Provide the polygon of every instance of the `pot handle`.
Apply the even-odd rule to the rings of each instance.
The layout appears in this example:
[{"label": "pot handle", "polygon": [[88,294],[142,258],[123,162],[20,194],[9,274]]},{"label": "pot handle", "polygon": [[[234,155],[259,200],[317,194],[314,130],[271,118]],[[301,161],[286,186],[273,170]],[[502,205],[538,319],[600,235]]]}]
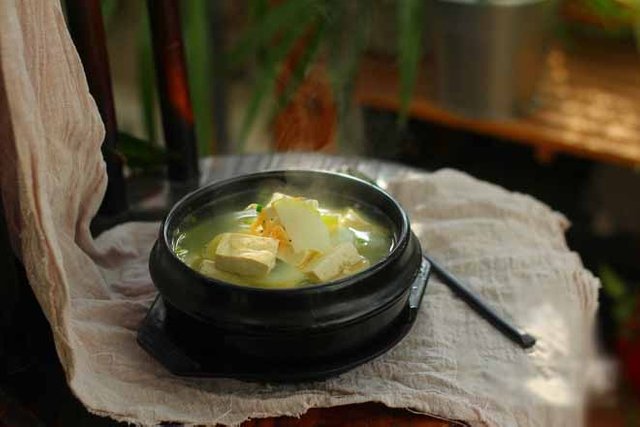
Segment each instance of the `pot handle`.
[{"label": "pot handle", "polygon": [[411,286],[408,300],[409,306],[409,320],[413,321],[416,317],[427,287],[428,280],[431,272],[431,263],[424,257],[422,256],[420,268]]}]

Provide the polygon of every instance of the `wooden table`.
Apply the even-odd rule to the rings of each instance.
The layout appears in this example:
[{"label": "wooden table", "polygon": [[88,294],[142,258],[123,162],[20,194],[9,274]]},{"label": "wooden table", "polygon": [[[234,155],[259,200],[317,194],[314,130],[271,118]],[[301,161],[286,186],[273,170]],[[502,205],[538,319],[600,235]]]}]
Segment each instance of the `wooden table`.
[{"label": "wooden table", "polygon": [[[73,396],[67,386],[65,377],[58,362],[51,342],[44,340],[43,347],[47,348],[54,362],[39,369],[31,369],[28,382],[21,376],[16,380],[38,403],[31,406],[18,403],[16,399],[6,399],[0,383],[0,425],[29,425],[37,423],[30,420],[42,416],[54,421],[54,425],[124,426],[118,423],[89,414]],[[345,168],[355,168],[375,179],[383,186],[391,179],[401,179],[404,173],[410,173],[412,169],[398,164],[368,159],[348,158],[302,153],[290,153],[282,155],[224,156],[202,159],[200,165],[202,184],[251,171],[293,167],[341,170]],[[407,410],[389,408],[379,403],[364,403],[328,408],[313,408],[299,418],[285,417],[252,420],[244,423],[243,427],[279,427],[302,426],[311,427],[330,426],[379,427],[393,425],[415,427],[439,427],[460,425],[454,422],[414,413]],[[49,337],[49,326],[40,311],[34,298],[30,305],[37,311],[38,317],[27,311],[25,316],[32,321],[39,321],[39,328],[29,327],[31,337],[39,330]],[[156,208],[156,202],[166,207],[167,199],[165,194],[152,198],[146,206]],[[607,425],[613,425],[612,418],[605,414]],[[5,236],[5,247],[9,246]],[[24,289],[28,286],[25,278]],[[20,321],[18,324],[31,325]],[[0,243],[3,236],[0,232]]]},{"label": "wooden table", "polygon": [[[636,168],[640,167],[640,56],[632,46],[593,43],[588,46],[573,46],[570,50],[557,47],[552,49],[547,59],[548,72],[541,82],[536,100],[537,107],[526,117],[502,121],[474,120],[450,113],[437,106],[429,97],[430,90],[427,69],[420,73],[414,97],[409,110],[409,116],[454,128],[533,146],[538,157],[542,160],[549,160],[558,152],[589,159]],[[393,58],[367,57],[363,62],[356,84],[355,97],[360,105],[384,110],[397,111],[399,107],[397,78],[398,74]]]},{"label": "wooden table", "polygon": [[449,427],[457,424],[423,415],[415,414],[405,410],[389,408],[381,404],[368,403],[356,405],[347,405],[340,407],[311,409],[300,418],[286,417],[253,420],[242,424],[242,427],[319,427],[338,426],[361,427],[381,427],[394,426],[417,427]]}]

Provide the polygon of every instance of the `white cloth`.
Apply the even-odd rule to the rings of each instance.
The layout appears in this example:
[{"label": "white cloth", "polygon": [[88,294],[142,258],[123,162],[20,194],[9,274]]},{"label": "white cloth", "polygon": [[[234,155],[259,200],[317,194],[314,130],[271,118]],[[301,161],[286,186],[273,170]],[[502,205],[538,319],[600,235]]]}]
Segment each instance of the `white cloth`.
[{"label": "white cloth", "polygon": [[[105,174],[99,148],[103,131],[58,4],[55,0],[6,0],[0,3],[0,184],[10,233],[25,265],[31,285],[51,325],[58,352],[72,390],[90,411],[120,420],[152,425],[165,420],[190,424],[236,424],[250,418],[302,414],[309,408],[373,401],[482,426],[580,426],[585,392],[582,372],[590,352],[598,283],[567,247],[563,233],[568,223],[564,218],[528,196],[511,193],[458,172],[413,173],[403,170],[388,179],[388,189],[408,209],[414,230],[427,251],[458,276],[464,278],[496,308],[539,339],[534,349],[526,352],[512,344],[479,317],[437,280],[431,280],[413,331],[394,349],[376,360],[328,381],[295,385],[269,385],[217,379],[186,379],[174,377],[141,349],[135,341],[136,330],[155,294],[147,269],[148,254],[159,225],[132,223],[117,227],[92,241],[87,224],[97,208],[105,188]],[[341,162],[329,157],[309,156],[304,166],[335,166]],[[270,165],[299,164],[300,156],[278,156]],[[364,162],[365,170],[380,163]]]}]

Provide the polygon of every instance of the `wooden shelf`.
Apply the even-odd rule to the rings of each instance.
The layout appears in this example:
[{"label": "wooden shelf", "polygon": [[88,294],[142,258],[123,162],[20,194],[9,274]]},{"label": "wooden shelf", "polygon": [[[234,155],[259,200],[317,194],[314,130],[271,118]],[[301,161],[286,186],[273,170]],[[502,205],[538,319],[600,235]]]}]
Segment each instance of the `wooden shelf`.
[{"label": "wooden shelf", "polygon": [[[439,108],[427,95],[430,91],[426,72],[421,72],[409,113],[412,117],[480,134],[532,145],[541,159],[547,159],[558,153],[562,153],[635,168],[640,167],[640,55],[630,46],[591,46],[582,48],[574,47],[570,52],[559,48],[553,48],[548,56],[548,71],[541,82],[536,99],[537,107],[527,116],[515,119],[502,121],[477,120],[462,117]],[[397,111],[399,107],[397,77],[397,70],[393,58],[368,57],[363,60],[356,84],[355,97],[360,105],[384,110]]]}]

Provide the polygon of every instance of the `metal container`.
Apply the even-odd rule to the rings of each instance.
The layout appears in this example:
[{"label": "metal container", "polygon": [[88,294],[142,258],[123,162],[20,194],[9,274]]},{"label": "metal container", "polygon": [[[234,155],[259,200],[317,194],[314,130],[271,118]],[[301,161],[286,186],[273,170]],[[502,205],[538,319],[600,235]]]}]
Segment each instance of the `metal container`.
[{"label": "metal container", "polygon": [[526,112],[530,109],[537,84],[543,71],[553,16],[553,4],[551,0],[489,1],[472,2],[461,0],[430,0],[428,10],[429,47],[433,56],[433,66],[428,77],[432,82],[435,100],[445,108],[468,117],[497,119],[508,118]]}]

